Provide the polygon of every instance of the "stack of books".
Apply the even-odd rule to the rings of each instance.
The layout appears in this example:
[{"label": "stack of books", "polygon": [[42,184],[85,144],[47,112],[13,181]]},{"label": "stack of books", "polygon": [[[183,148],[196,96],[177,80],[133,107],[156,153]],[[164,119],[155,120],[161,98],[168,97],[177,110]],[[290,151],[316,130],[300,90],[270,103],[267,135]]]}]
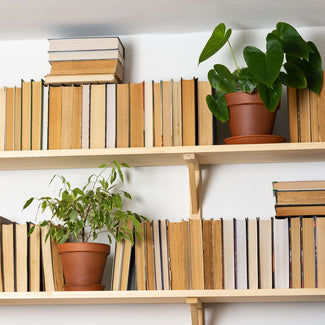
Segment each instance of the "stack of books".
[{"label": "stack of books", "polygon": [[118,37],[97,37],[95,38],[84,38],[52,39],[49,40],[49,62],[51,65],[51,71],[45,78],[45,84],[78,84],[86,82],[100,83],[107,82],[122,82],[124,73],[124,61],[125,55],[123,45]]}]

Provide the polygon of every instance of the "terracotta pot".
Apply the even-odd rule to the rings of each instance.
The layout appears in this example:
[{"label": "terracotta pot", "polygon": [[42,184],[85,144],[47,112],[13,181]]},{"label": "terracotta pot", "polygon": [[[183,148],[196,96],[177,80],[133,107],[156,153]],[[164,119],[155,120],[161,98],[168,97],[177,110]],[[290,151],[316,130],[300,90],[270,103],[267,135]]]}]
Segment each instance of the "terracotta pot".
[{"label": "terracotta pot", "polygon": [[58,245],[58,252],[60,256],[64,273],[65,283],[64,289],[69,291],[74,290],[103,290],[104,288],[101,283],[107,257],[110,251],[110,246],[105,244],[93,243],[64,243]]},{"label": "terracotta pot", "polygon": [[272,134],[276,113],[277,112],[271,112],[266,109],[258,93],[251,94],[242,92],[232,93],[225,95],[229,109],[230,120],[229,121],[229,125],[231,136],[251,135]]}]

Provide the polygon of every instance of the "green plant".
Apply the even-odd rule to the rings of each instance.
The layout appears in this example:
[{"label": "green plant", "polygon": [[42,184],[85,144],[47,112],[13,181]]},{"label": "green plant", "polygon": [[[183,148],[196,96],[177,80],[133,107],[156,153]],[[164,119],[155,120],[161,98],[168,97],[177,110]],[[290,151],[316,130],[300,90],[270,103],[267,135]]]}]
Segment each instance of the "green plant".
[{"label": "green plant", "polygon": [[216,91],[214,96],[208,95],[206,99],[209,108],[215,117],[224,122],[229,121],[229,113],[227,103],[224,94],[240,91],[244,92],[251,93],[257,90],[266,108],[271,111],[275,111],[281,97],[283,85],[295,88],[307,88],[319,95],[323,80],[321,56],[315,44],[311,41],[305,42],[295,28],[288,24],[283,22],[278,22],[275,30],[266,35],[266,53],[255,47],[251,46],[244,47],[243,56],[248,67],[239,68],[233,51],[229,41],[232,31],[231,29],[226,30],[226,26],[222,23],[217,26],[203,49],[199,59],[199,64],[209,58],[216,53],[228,42],[236,68],[232,74],[225,65],[217,64],[208,73],[208,79],[211,85]]},{"label": "green plant", "polygon": [[[129,210],[125,211],[122,209],[122,205],[123,198],[131,200],[131,195],[125,191],[113,191],[119,181],[124,182],[124,176],[120,166],[129,167],[116,161],[115,161],[110,165],[102,164],[98,167],[102,169],[98,174],[91,175],[83,188],[72,188],[70,183],[62,176],[54,175],[50,182],[50,185],[54,179],[59,178],[62,184],[58,197],[53,198],[46,196],[39,198],[29,198],[22,209],[26,209],[35,199],[40,202],[38,207],[38,211],[45,212],[48,208],[51,213],[51,219],[40,223],[41,227],[50,225],[46,238],[50,237],[60,243],[66,242],[69,238],[81,240],[83,242],[87,242],[91,239],[96,239],[99,233],[106,233],[111,244],[112,237],[119,241],[123,239],[129,240],[134,243],[133,231],[129,229],[127,224],[130,219],[134,226],[134,234],[140,238],[142,238],[140,223],[147,218]],[[32,226],[30,233],[35,229]]]}]

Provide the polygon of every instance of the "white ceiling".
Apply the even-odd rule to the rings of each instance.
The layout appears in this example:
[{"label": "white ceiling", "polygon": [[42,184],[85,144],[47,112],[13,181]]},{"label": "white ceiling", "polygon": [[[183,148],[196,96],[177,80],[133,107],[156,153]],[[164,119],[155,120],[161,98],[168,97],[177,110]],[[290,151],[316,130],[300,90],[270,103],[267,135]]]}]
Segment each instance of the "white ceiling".
[{"label": "white ceiling", "polygon": [[324,26],[325,8],[325,0],[189,0],[53,0],[0,0],[0,40],[19,39],[41,39],[55,37],[95,36],[109,35],[179,33],[188,32],[211,31],[215,25],[221,22],[234,29],[259,28],[271,28],[279,21],[285,21],[292,24],[296,27]]}]

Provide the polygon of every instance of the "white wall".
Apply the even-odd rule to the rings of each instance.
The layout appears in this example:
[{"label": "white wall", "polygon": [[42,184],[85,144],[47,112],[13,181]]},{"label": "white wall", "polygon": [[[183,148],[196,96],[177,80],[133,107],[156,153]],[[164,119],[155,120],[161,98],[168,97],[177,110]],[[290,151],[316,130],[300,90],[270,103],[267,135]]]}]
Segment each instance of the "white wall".
[{"label": "white wall", "polygon": [[[205,218],[215,217],[232,218],[257,217],[266,218],[274,215],[274,200],[272,194],[272,181],[325,179],[325,163],[257,164],[202,166],[202,211]],[[218,59],[211,59],[197,68],[197,62],[200,52],[210,33],[198,33],[196,34],[125,36],[121,38],[126,48],[126,81],[137,82],[144,80],[162,80],[198,77],[204,79],[209,68]],[[185,325],[190,323],[189,307],[181,305],[133,305],[131,306],[58,306],[0,307],[1,324],[43,324],[54,325],[59,321],[62,325],[76,323],[80,325],[98,323],[142,324],[163,324],[167,321],[171,324]],[[167,218],[174,220],[188,217],[188,183],[186,167],[154,167],[150,168],[134,168],[128,172],[128,190],[135,198],[129,207],[150,218]],[[232,304],[210,305],[206,307],[206,324],[306,324],[323,324],[325,317],[325,303],[293,303],[281,304]],[[47,184],[54,173],[64,174],[75,185],[82,184],[83,180],[94,170],[76,169],[74,170],[54,170],[16,171],[0,172],[0,215],[10,217],[15,221],[34,220],[36,207],[22,213],[22,207],[27,198],[55,192],[56,186],[49,188]],[[19,86],[21,78],[38,80],[50,71],[47,61],[47,40],[36,41],[0,42],[0,86]],[[246,44],[264,47],[265,30],[257,31],[236,31],[231,39],[236,53]],[[303,36],[316,42],[325,59],[325,28],[301,29]],[[288,134],[286,105],[283,99],[283,107],[277,121],[275,134]],[[229,49],[225,48],[218,58],[228,65]],[[238,56],[239,65],[243,60]]]}]

